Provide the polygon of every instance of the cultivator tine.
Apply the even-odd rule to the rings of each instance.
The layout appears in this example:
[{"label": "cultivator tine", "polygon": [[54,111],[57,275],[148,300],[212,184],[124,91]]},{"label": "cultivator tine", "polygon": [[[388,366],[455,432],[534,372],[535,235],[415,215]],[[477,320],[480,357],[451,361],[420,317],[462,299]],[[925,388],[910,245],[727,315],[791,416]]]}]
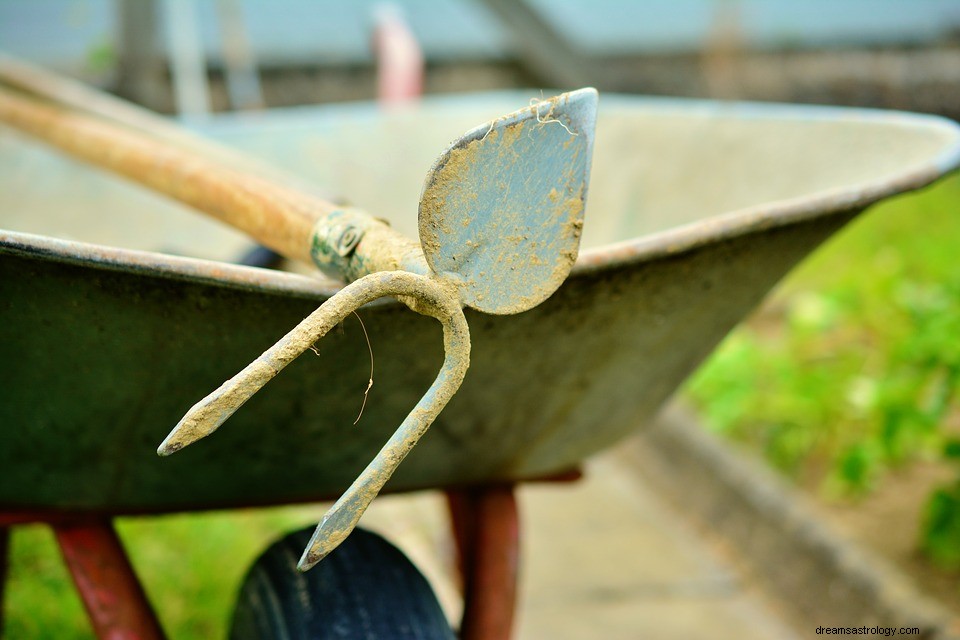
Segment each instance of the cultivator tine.
[{"label": "cultivator tine", "polygon": [[[444,327],[445,345],[448,355],[437,381],[458,388],[463,374],[452,375],[461,369],[465,372],[469,359],[469,335],[460,305],[448,293],[426,277],[402,271],[373,273],[346,286],[303,320],[275,344],[242,370],[192,407],[162,442],[157,451],[160,456],[168,456],[214,432],[247,401],[284,368],[349,315],[363,305],[386,296],[405,296],[420,299],[422,312],[439,320]],[[448,339],[449,331],[460,338]]]},{"label": "cultivator tine", "polygon": [[349,535],[369,505],[408,453],[412,450],[459,387],[469,365],[469,330],[459,302],[450,292],[427,277],[401,271],[369,274],[342,289],[248,366],[190,409],[158,448],[158,455],[167,456],[212,433],[281,370],[360,306],[385,296],[403,296],[417,299],[419,311],[438,319],[443,327],[445,360],[435,381],[370,464],[322,519],[298,567],[305,571],[318,562]]}]

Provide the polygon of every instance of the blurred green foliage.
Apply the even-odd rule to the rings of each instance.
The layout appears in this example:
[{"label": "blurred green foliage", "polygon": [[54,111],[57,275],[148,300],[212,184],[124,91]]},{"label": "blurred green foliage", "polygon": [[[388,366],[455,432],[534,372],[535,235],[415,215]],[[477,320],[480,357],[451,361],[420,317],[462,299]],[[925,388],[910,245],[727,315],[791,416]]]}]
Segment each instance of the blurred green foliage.
[{"label": "blurred green foliage", "polygon": [[944,444],[943,455],[958,466],[955,481],[934,491],[929,500],[922,526],[923,536],[921,542],[921,549],[927,557],[931,558],[940,566],[951,569],[960,569],[960,440],[951,439]]},{"label": "blurred green foliage", "polygon": [[[146,518],[124,518],[117,521],[117,528],[150,600],[154,604],[162,625],[169,638],[225,638],[236,594],[247,569],[269,544],[284,533],[315,524],[323,509],[316,507],[289,507],[249,511],[217,512]],[[10,572],[5,599],[5,638],[55,638],[59,640],[90,639],[93,634],[82,605],[64,565],[51,530],[42,524],[14,528]]]},{"label": "blurred green foliage", "polygon": [[880,205],[857,220],[791,275],[765,305],[727,338],[684,389],[713,430],[756,448],[780,471],[831,494],[853,497],[867,494],[890,469],[924,458],[957,464],[957,482],[937,489],[928,501],[919,548],[941,566],[960,567],[960,458],[956,439],[960,426],[960,178],[953,176],[918,194],[902,196]]},{"label": "blurred green foliage", "polygon": [[90,71],[96,73],[104,73],[109,71],[115,67],[117,63],[117,56],[114,44],[109,41],[99,41],[88,49],[86,56],[86,68]]}]

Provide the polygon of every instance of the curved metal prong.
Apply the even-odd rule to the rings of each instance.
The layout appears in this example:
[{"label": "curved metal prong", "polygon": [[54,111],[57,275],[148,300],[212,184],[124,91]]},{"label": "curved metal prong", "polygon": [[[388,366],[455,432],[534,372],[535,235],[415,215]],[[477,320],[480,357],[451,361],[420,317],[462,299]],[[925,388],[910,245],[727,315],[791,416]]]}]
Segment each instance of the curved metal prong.
[{"label": "curved metal prong", "polygon": [[469,330],[459,304],[445,305],[444,317],[432,314],[443,323],[445,355],[444,363],[435,381],[377,455],[326,514],[318,525],[298,564],[298,570],[306,571],[323,559],[350,534],[373,499],[379,492],[400,463],[416,444],[460,386],[469,364]]},{"label": "curved metal prong", "polygon": [[299,568],[304,571],[315,565],[349,535],[368,506],[404,458],[417,443],[459,387],[469,366],[470,343],[468,326],[455,292],[431,278],[403,271],[389,271],[368,275],[346,286],[301,322],[278,342],[240,372],[191,408],[158,448],[158,455],[169,455],[213,432],[281,370],[348,315],[364,304],[385,296],[403,296],[420,312],[438,319],[443,327],[445,360],[436,380],[374,459],[322,519],[300,561]]},{"label": "curved metal prong", "polygon": [[438,317],[441,307],[461,309],[456,302],[449,299],[449,295],[430,278],[410,273],[398,272],[380,272],[366,276],[346,286],[302,321],[273,346],[235,375],[192,407],[163,441],[157,451],[160,456],[170,455],[217,430],[230,416],[285,367],[331,329],[362,305],[385,296],[409,296],[425,301],[423,312]]}]

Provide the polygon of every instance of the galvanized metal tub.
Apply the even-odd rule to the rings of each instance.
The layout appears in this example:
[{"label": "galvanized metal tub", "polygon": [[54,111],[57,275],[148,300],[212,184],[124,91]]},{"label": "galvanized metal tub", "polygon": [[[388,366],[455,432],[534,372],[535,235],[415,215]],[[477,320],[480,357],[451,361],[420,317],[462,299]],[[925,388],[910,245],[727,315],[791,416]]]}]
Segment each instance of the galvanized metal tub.
[{"label": "galvanized metal tub", "polygon": [[[224,264],[249,245],[243,237],[150,194],[57,156],[7,129],[0,129],[0,233],[0,360],[0,508],[132,513],[280,503],[338,495],[368,462],[429,385],[443,357],[439,325],[393,301],[370,305],[362,313],[376,356],[375,384],[360,424],[352,427],[367,383],[369,356],[360,325],[352,320],[290,366],[241,409],[218,434],[168,459],[156,458],[155,447],[190,406],[257,355],[336,290],[338,284],[324,279]],[[791,267],[871,203],[927,184],[960,165],[960,126],[936,117],[844,109],[604,97],[601,104],[582,254],[569,280],[546,302],[523,315],[499,317],[467,312],[473,339],[472,364],[462,388],[387,487],[400,490],[531,478],[567,469],[640,427],[726,334]],[[288,110],[252,117],[222,116],[204,126],[205,133],[262,155],[336,190],[415,237],[415,214],[421,178],[446,142],[473,125],[526,104],[530,95],[514,93],[425,100],[418,110],[385,112],[364,104]]]}]

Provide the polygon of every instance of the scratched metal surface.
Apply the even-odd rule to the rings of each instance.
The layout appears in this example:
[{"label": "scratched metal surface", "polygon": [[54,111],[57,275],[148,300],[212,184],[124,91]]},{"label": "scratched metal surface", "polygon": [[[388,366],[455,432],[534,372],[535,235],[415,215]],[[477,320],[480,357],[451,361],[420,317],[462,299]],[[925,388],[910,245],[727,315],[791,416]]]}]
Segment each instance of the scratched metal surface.
[{"label": "scratched metal surface", "polygon": [[[364,467],[431,382],[442,360],[440,326],[394,302],[372,304],[362,312],[376,355],[375,383],[361,423],[352,427],[367,382],[369,359],[360,325],[352,319],[281,373],[213,436],[167,459],[156,458],[156,445],[192,404],[263,351],[336,289],[331,281],[186,258],[85,245],[83,241],[225,260],[245,247],[243,239],[149,195],[56,157],[0,129],[0,227],[12,230],[0,236],[0,507],[138,512],[274,503],[337,495]],[[958,164],[960,137],[957,126],[936,118],[825,109],[604,98],[601,109],[584,233],[587,246],[568,281],[544,304],[514,317],[467,312],[474,349],[464,386],[388,485],[395,490],[528,477],[565,469],[640,427],[721,339],[791,267],[873,201],[926,184]],[[277,160],[353,196],[355,202],[416,237],[416,204],[423,175],[447,141],[475,124],[525,105],[530,97],[517,94],[426,101],[421,111],[386,115],[362,106],[290,111],[250,120],[223,119],[210,126],[211,134]]]},{"label": "scratched metal surface", "polygon": [[546,299],[566,278],[575,261],[582,233],[596,116],[597,92],[589,88],[539,103],[471,130],[440,157],[425,179],[418,210],[418,234],[426,262],[434,273],[457,284],[463,304],[485,313],[512,314],[529,309]]}]

